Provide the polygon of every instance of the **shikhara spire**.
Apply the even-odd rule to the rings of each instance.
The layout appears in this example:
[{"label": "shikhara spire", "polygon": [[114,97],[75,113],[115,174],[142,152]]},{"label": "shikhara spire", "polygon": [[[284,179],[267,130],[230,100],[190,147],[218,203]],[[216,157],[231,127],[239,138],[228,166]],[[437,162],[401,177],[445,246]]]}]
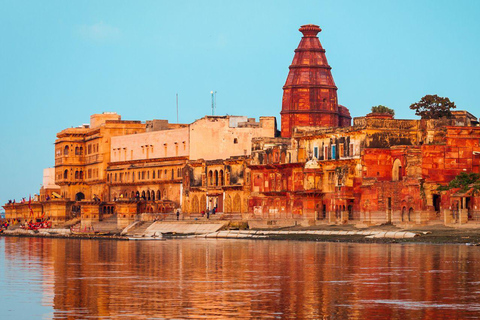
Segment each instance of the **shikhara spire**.
[{"label": "shikhara spire", "polygon": [[321,30],[319,26],[310,24],[303,26],[298,30],[302,32],[303,36],[295,53],[286,82],[283,88],[284,92],[282,104],[281,118],[282,134],[283,137],[290,137],[295,126],[314,126],[327,127],[350,126],[350,118],[348,110],[344,107],[338,105],[337,96],[337,89],[331,73],[331,68],[328,63],[325,55],[325,51],[322,46],[317,35]]}]

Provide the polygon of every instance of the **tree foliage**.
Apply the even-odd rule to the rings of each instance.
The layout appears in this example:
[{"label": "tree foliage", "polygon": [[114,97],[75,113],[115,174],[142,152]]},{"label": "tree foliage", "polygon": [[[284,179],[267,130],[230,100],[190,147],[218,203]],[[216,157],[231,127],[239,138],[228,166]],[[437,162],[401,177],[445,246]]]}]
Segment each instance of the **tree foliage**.
[{"label": "tree foliage", "polygon": [[440,191],[445,191],[459,188],[461,192],[466,192],[471,189],[473,189],[473,192],[476,193],[480,190],[480,174],[476,173],[469,173],[463,172],[458,175],[452,180],[451,180],[449,184],[445,186],[440,186],[436,189]]},{"label": "tree foliage", "polygon": [[410,104],[410,109],[415,110],[415,114],[423,119],[437,119],[445,117],[450,119],[452,116],[451,109],[455,109],[456,107],[455,103],[450,101],[448,97],[440,97],[436,95],[427,95],[422,97],[420,101],[411,105]]},{"label": "tree foliage", "polygon": [[379,106],[372,106],[371,111],[373,113],[378,113],[389,114],[393,116],[395,115],[395,111],[392,109],[382,105],[377,105]]}]

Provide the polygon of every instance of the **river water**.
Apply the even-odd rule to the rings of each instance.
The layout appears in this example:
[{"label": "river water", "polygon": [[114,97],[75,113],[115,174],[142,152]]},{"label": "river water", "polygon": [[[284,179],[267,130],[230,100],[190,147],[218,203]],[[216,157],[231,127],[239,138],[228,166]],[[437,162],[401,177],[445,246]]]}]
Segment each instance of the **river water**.
[{"label": "river water", "polygon": [[461,245],[392,244],[361,244],[252,240],[212,240],[122,241],[32,238],[0,238],[0,319],[203,319],[259,319],[480,319],[480,248]]}]

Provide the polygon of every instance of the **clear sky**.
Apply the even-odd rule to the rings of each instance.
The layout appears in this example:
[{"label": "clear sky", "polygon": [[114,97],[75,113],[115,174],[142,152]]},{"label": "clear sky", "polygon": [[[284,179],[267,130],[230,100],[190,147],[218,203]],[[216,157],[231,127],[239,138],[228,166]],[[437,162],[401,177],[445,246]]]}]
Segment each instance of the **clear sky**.
[{"label": "clear sky", "polygon": [[44,1],[0,0],[0,125],[2,154],[0,158],[0,203],[37,193],[41,185],[43,168],[54,166],[54,143],[56,133],[63,129],[88,123],[91,114],[114,110],[126,120],[166,119],[176,122],[175,93],[179,94],[180,122],[189,123],[211,112],[211,90],[217,91],[217,115],[278,116],[281,109],[282,90],[294,52],[301,38],[298,28],[304,24],[317,24],[324,30],[318,35],[326,53],[338,90],[339,103],[349,108],[353,117],[365,115],[373,105],[382,104],[395,109],[397,118],[416,118],[408,106],[428,93],[447,96],[457,104],[457,109],[466,109],[480,117],[478,100],[480,67],[480,0],[387,1],[298,0],[186,1],[107,1]]}]

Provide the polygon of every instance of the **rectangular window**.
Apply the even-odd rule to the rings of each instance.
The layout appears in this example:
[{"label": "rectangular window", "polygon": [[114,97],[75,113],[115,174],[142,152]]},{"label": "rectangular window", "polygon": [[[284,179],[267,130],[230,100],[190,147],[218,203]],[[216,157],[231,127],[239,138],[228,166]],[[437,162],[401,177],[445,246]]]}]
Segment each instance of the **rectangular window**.
[{"label": "rectangular window", "polygon": [[313,150],[313,156],[317,159],[319,159],[318,148],[316,145]]},{"label": "rectangular window", "polygon": [[336,146],[334,145],[332,145],[331,150],[331,154],[332,152],[331,157],[332,159],[336,159]]},{"label": "rectangular window", "polygon": [[339,146],[339,157],[345,157],[344,150],[344,145],[342,142]]}]

